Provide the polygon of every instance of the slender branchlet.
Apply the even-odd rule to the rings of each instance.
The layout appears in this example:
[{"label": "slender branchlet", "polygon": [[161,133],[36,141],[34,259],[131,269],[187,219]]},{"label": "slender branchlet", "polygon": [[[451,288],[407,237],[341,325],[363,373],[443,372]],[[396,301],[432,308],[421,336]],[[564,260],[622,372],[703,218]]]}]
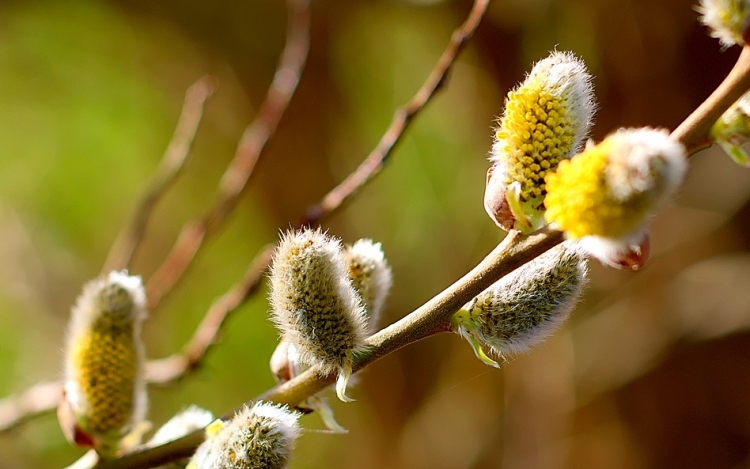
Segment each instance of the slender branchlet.
[{"label": "slender branchlet", "polygon": [[562,162],[556,172],[547,176],[546,219],[565,232],[568,239],[581,239],[580,246],[608,265],[636,270],[642,267],[648,255],[648,222],[652,215],[674,195],[683,181],[687,166],[684,147],[670,138],[666,130],[643,129],[620,129],[597,145],[592,145],[569,161]]},{"label": "slender branchlet", "polygon": [[741,146],[750,140],[750,93],[746,93],[726,111],[722,115],[720,119],[711,127],[710,135],[735,162],[746,167],[750,167],[750,157]]},{"label": "slender branchlet", "polygon": [[346,259],[349,272],[349,277],[354,287],[359,294],[369,318],[368,323],[371,330],[375,330],[379,322],[383,307],[393,282],[391,268],[385,258],[381,243],[376,243],[369,239],[361,239],[346,248]]},{"label": "slender branchlet", "polygon": [[748,15],[750,12],[750,1],[746,0],[701,0],[697,9],[701,16],[701,21],[710,29],[710,33],[712,37],[718,38],[721,43],[724,47],[729,47],[736,44],[743,45],[747,43],[748,27]]},{"label": "slender branchlet", "polygon": [[252,408],[245,407],[228,423],[217,421],[207,427],[207,440],[199,446],[187,469],[282,469],[287,465],[295,442],[301,432],[298,423],[299,413],[290,411],[287,407],[258,401]]},{"label": "slender branchlet", "polygon": [[526,232],[539,228],[544,222],[542,215],[544,197],[546,193],[545,176],[556,168],[560,161],[567,159],[579,151],[589,132],[596,106],[591,78],[584,63],[572,53],[553,51],[550,56],[536,63],[524,82],[508,93],[505,104],[505,110],[497,129],[490,159],[493,165],[488,172],[485,205],[487,212],[499,226],[507,230],[513,228]]},{"label": "slender branchlet", "polygon": [[68,332],[66,352],[64,397],[59,407],[60,422],[68,440],[80,446],[92,447],[104,457],[114,456],[117,452],[139,442],[146,411],[146,391],[143,373],[145,357],[141,335],[141,325],[146,316],[146,298],[140,277],[130,276],[125,272],[112,271],[109,275],[88,283],[72,309],[72,316]]},{"label": "slender branchlet", "polygon": [[304,229],[299,231],[291,231],[283,236],[272,262],[270,279],[271,289],[270,298],[273,320],[282,333],[282,339],[295,346],[301,362],[311,366],[317,366],[321,374],[338,374],[336,390],[340,399],[344,401],[352,400],[345,395],[346,386],[352,373],[352,362],[356,354],[364,350],[365,339],[368,335],[367,316],[358,294],[351,283],[343,249],[340,241],[327,235],[318,229]]},{"label": "slender branchlet", "polygon": [[571,240],[550,250],[501,279],[464,306],[451,320],[453,331],[465,338],[472,346],[477,357],[487,364],[498,367],[497,363],[485,354],[484,347],[488,347],[500,358],[509,353],[522,353],[546,339],[567,318],[579,299],[587,273],[585,256]]}]

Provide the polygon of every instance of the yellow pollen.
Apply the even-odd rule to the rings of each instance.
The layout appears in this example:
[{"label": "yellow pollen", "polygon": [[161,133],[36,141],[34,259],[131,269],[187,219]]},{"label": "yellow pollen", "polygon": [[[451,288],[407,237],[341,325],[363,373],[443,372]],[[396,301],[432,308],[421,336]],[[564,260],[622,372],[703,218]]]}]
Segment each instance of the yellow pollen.
[{"label": "yellow pollen", "polygon": [[[557,96],[545,89],[543,79],[533,80],[510,92],[506,101],[505,115],[496,134],[497,138],[505,140],[508,144],[504,150],[502,157],[506,159],[507,176],[506,183],[520,182],[521,186],[520,201],[528,202],[546,194],[545,177],[563,160],[568,158],[575,137],[574,123],[565,106],[564,97]],[[542,205],[540,200],[536,205]]]},{"label": "yellow pollen", "polygon": [[132,417],[134,405],[134,382],[136,377],[138,363],[137,354],[133,341],[132,331],[129,327],[106,330],[93,329],[77,339],[72,354],[72,358],[77,371],[76,380],[87,403],[84,414],[80,420],[89,432],[97,434],[119,433],[128,426]]},{"label": "yellow pollen", "polygon": [[546,207],[545,217],[548,222],[554,222],[567,233],[569,238],[576,239],[589,235],[613,238],[621,237],[629,233],[642,223],[648,208],[647,201],[642,198],[636,198],[629,200],[618,200],[613,194],[607,179],[607,171],[613,144],[612,139],[607,139],[595,146],[587,149],[570,160],[562,161],[555,172],[547,175],[546,180],[547,193],[544,203]]}]

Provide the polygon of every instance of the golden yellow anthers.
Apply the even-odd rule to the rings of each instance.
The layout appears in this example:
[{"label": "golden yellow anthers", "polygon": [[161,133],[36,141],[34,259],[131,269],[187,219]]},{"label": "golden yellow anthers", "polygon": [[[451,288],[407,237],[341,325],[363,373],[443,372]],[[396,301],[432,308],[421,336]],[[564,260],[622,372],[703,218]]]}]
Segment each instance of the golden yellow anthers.
[{"label": "golden yellow anthers", "polygon": [[499,226],[507,230],[513,228],[528,232],[543,225],[542,204],[546,191],[545,176],[556,168],[560,161],[567,159],[579,151],[588,133],[596,107],[591,78],[583,62],[572,53],[554,51],[547,58],[536,63],[524,82],[508,93],[505,104],[505,110],[497,129],[490,159],[493,165],[488,172],[485,196],[485,207],[488,213]]},{"label": "golden yellow anthers", "polygon": [[292,231],[283,236],[274,256],[270,275],[272,318],[282,334],[282,339],[295,346],[301,362],[318,368],[324,374],[337,373],[336,393],[343,402],[351,400],[345,393],[348,381],[351,376],[354,356],[365,349],[365,340],[368,335],[366,312],[350,280],[341,242],[317,230],[308,229],[300,231]]},{"label": "golden yellow anthers", "polygon": [[721,117],[713,126],[711,130],[710,135],[735,162],[746,167],[750,167],[750,157],[741,146],[750,140],[750,93],[746,93],[724,113]]},{"label": "golden yellow anthers", "polygon": [[748,24],[748,15],[750,12],[750,1],[746,0],[701,0],[697,9],[701,16],[701,20],[711,31],[711,36],[719,39],[719,40],[724,47],[729,47],[735,44],[742,45],[747,44]]},{"label": "golden yellow anthers", "polygon": [[[64,388],[65,394],[59,408],[60,423],[68,439],[77,445],[93,447],[104,457],[112,456],[125,446],[123,442],[129,433],[138,431],[144,420],[146,407],[146,393],[143,371],[145,357],[140,335],[142,321],[146,318],[145,294],[140,277],[130,276],[125,272],[112,272],[103,278],[88,283],[73,308],[68,334],[65,357],[66,382]],[[137,444],[141,435],[129,444]]]},{"label": "golden yellow anthers", "polygon": [[288,463],[294,444],[300,433],[298,422],[299,414],[291,411],[285,406],[279,406],[258,401],[252,408],[245,407],[228,423],[217,421],[207,428],[207,439],[200,445],[188,466],[188,469],[283,469]]},{"label": "golden yellow anthers", "polygon": [[351,246],[346,247],[346,260],[349,272],[349,276],[355,289],[358,293],[369,317],[369,326],[373,329],[377,327],[385,301],[392,285],[392,271],[386,260],[380,243],[376,243],[369,239],[360,239]]},{"label": "golden yellow anthers", "polygon": [[[622,264],[617,256],[627,255],[634,247],[647,244],[647,224],[653,213],[675,194],[683,180],[687,167],[684,149],[679,143],[670,139],[667,130],[641,129],[621,129],[596,145],[591,145],[571,160],[562,162],[556,172],[547,176],[546,219],[565,232],[568,238],[581,240],[581,245],[594,256],[611,265]],[[629,268],[637,269],[643,265],[633,265]]]},{"label": "golden yellow anthers", "polygon": [[585,280],[587,270],[585,257],[573,243],[568,241],[543,254],[509,274],[476,297],[452,317],[453,330],[469,342],[478,358],[488,365],[499,367],[497,363],[485,354],[483,347],[487,346],[497,355],[502,357],[507,353],[522,353],[546,339],[567,318],[579,299]]}]

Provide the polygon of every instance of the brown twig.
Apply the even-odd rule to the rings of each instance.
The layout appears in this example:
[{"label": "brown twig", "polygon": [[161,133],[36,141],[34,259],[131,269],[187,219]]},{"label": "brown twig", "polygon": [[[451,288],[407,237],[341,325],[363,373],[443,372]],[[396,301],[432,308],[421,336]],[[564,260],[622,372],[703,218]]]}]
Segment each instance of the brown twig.
[{"label": "brown twig", "polygon": [[425,82],[413,97],[403,106],[396,110],[390,125],[377,145],[359,167],[341,183],[327,194],[319,204],[309,208],[305,216],[300,223],[301,226],[316,226],[323,217],[341,205],[381,171],[392,151],[403,135],[412,120],[430,101],[434,95],[445,83],[458,55],[473,36],[486,11],[490,0],[476,0],[465,22],[453,32],[450,43],[441,56]]},{"label": "brown twig", "polygon": [[671,137],[679,141],[685,146],[689,155],[694,153],[710,145],[709,132],[713,125],[729,107],[741,97],[750,87],[750,46],[745,45],[736,63],[728,75],[710,96],[673,131]]},{"label": "brown twig", "polygon": [[63,386],[62,382],[41,382],[22,392],[7,397],[0,401],[0,432],[9,430],[34,417],[48,413],[56,408],[62,393]]},{"label": "brown twig", "polygon": [[211,77],[205,76],[192,85],[186,92],[182,109],[174,134],[151,182],[131,219],[119,234],[112,246],[103,267],[103,273],[128,267],[132,258],[140,243],[155,206],[159,199],[172,184],[184,168],[189,156],[191,147],[202,116],[204,103],[213,93],[215,86],[215,80]]},{"label": "brown twig", "polygon": [[217,199],[213,206],[203,217],[184,226],[174,246],[160,267],[147,282],[147,292],[150,311],[154,309],[165,295],[169,293],[184,273],[207,237],[214,233],[235,207],[244,190],[264,147],[275,131],[296,89],[307,58],[309,47],[310,18],[309,11],[309,0],[288,0],[288,29],[286,43],[281,55],[277,70],[256,118],[244,131],[234,157],[223,175],[219,186]]},{"label": "brown twig", "polygon": [[166,384],[180,378],[201,365],[212,346],[216,343],[222,327],[229,316],[251,296],[258,288],[262,279],[262,275],[270,263],[273,252],[274,246],[267,246],[256,257],[246,271],[242,279],[234,285],[231,289],[212,304],[193,336],[182,352],[163,359],[150,361],[146,369],[146,377],[148,382],[152,384]]}]

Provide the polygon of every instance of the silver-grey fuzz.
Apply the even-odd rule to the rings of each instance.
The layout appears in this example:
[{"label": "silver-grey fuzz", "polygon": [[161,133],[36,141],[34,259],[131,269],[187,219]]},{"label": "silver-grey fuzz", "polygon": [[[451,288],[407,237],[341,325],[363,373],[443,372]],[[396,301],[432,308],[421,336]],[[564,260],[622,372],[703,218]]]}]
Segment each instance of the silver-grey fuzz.
[{"label": "silver-grey fuzz", "polygon": [[313,366],[317,366],[323,374],[338,373],[337,394],[341,400],[350,400],[345,394],[346,385],[351,374],[354,355],[364,350],[365,340],[368,334],[366,313],[361,301],[350,280],[341,242],[318,230],[291,231],[283,236],[274,256],[270,275],[272,318],[285,339],[296,347],[301,362]]},{"label": "silver-grey fuzz", "polygon": [[485,355],[481,347],[488,346],[498,356],[508,353],[522,353],[547,338],[568,316],[580,297],[587,273],[586,258],[573,242],[565,242],[517,269],[477,296],[455,315],[452,320],[454,330],[468,340],[478,357],[486,363],[497,367],[496,362]]}]

